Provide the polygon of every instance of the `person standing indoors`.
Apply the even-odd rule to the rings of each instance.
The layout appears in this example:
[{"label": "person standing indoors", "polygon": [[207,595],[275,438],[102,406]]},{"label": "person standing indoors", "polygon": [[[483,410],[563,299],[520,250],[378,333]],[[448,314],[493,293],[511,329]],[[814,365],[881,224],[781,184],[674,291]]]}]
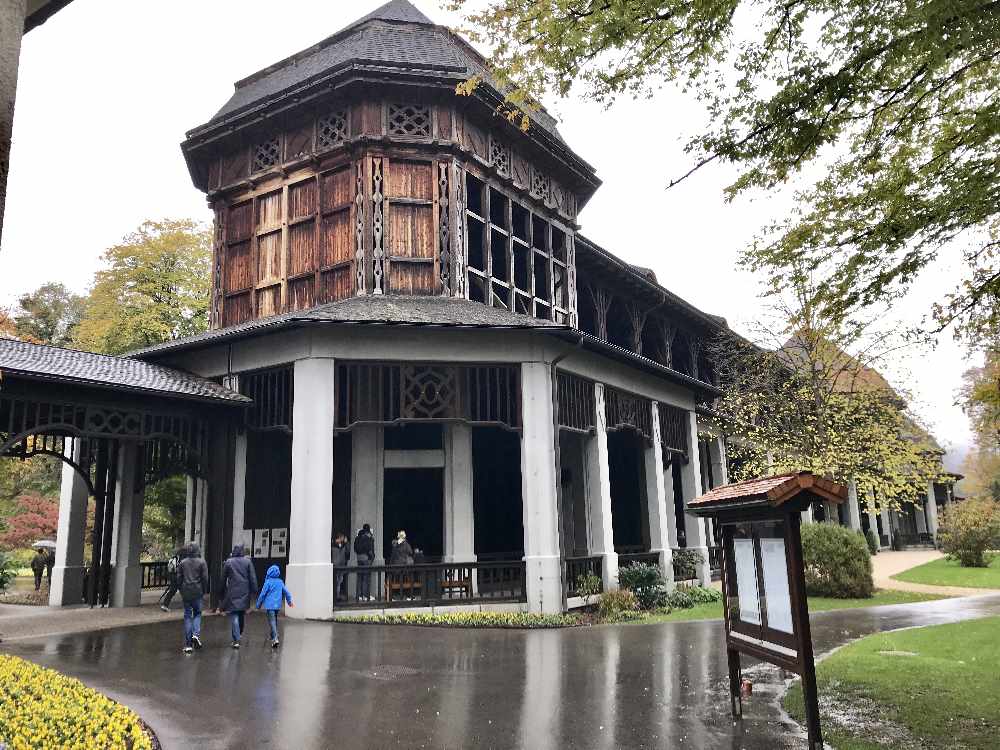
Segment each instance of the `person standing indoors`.
[{"label": "person standing indoors", "polygon": [[[374,537],[369,524],[365,523],[358,532],[353,545],[356,556],[356,563],[359,568],[369,568],[374,562]],[[370,588],[371,573],[358,571],[358,601],[371,601]]]},{"label": "person standing indoors", "polygon": [[258,588],[256,574],[251,560],[244,556],[244,546],[239,544],[233,547],[231,556],[225,562],[222,575],[221,603],[217,611],[226,611],[230,617],[232,640],[232,647],[238,650],[245,624],[245,613],[252,605],[253,598]]},{"label": "person standing indoors", "polygon": [[342,569],[347,567],[350,557],[350,550],[348,544],[348,538],[344,533],[338,532],[335,537],[331,555],[332,561],[335,571],[335,593],[337,601],[342,601],[347,598],[346,593],[343,589],[346,572]]},{"label": "person standing indoors", "polygon": [[192,653],[192,648],[201,649],[202,643],[200,638],[203,598],[209,592],[209,578],[207,564],[201,556],[200,549],[197,544],[192,543],[186,547],[184,557],[177,565],[177,586],[184,604],[184,624],[185,642],[184,653]]},{"label": "person standing indoors", "polygon": [[47,559],[47,555],[44,549],[38,548],[35,555],[31,561],[31,568],[34,575],[34,590],[39,592],[43,574],[46,568]]},{"label": "person standing indoors", "polygon": [[266,572],[265,581],[256,602],[256,608],[259,609],[263,606],[266,612],[270,629],[270,636],[272,648],[277,648],[279,644],[277,625],[277,616],[280,611],[283,598],[289,607],[294,607],[290,593],[284,584],[280,576],[280,568],[276,565],[271,565]]}]

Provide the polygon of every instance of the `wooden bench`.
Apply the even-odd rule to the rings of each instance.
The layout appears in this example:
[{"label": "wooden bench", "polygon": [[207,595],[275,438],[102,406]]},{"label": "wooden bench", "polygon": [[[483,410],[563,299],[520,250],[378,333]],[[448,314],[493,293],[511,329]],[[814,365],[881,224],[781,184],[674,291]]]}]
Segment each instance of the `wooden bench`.
[{"label": "wooden bench", "polygon": [[445,579],[440,582],[442,593],[452,594],[456,592],[459,594],[458,598],[472,598],[472,583],[471,578],[457,578],[455,579]]},{"label": "wooden bench", "polygon": [[395,574],[390,573],[386,575],[385,584],[385,601],[392,601],[393,594],[398,592],[402,596],[408,596],[412,597],[421,593],[423,588],[423,583],[410,574],[399,573]]}]

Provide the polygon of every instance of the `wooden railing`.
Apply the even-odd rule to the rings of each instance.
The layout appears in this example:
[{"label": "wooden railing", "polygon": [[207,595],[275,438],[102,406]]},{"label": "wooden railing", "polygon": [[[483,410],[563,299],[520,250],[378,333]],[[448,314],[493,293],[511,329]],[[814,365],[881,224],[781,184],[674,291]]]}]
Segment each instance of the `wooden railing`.
[{"label": "wooden railing", "polygon": [[656,552],[631,552],[629,553],[620,553],[618,556],[619,569],[628,565],[635,564],[645,564],[658,566],[660,561],[660,555]]},{"label": "wooden railing", "polygon": [[359,608],[406,607],[483,602],[526,602],[525,565],[522,560],[491,562],[415,564],[398,566],[334,567],[334,607],[338,609],[348,607]]},{"label": "wooden railing", "polygon": [[[564,559],[564,581],[568,598],[580,595],[579,586],[581,579],[591,574],[602,581],[602,556],[592,557],[568,557]],[[599,590],[604,590],[602,585]]]},{"label": "wooden railing", "polygon": [[165,561],[156,561],[152,562],[144,562],[140,563],[141,573],[141,589],[154,589],[167,587],[169,583],[169,574],[167,568],[168,563]]}]

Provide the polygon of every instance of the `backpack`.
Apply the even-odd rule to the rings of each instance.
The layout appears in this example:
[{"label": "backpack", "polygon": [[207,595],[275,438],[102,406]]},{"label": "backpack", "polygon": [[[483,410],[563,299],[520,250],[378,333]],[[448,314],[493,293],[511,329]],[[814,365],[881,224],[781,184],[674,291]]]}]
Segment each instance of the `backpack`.
[{"label": "backpack", "polygon": [[176,555],[168,560],[167,565],[167,573],[173,576],[176,572],[178,562],[178,558]]}]

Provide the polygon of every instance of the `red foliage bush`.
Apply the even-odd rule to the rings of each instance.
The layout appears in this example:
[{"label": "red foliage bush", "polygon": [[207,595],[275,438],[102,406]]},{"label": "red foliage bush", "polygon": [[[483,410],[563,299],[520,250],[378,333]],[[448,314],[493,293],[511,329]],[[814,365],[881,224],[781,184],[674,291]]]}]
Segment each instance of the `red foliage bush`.
[{"label": "red foliage bush", "polygon": [[7,550],[21,549],[29,546],[38,539],[55,537],[58,520],[58,503],[53,500],[36,495],[24,494],[14,500],[15,510],[6,520],[7,528],[0,535],[0,548]]}]

